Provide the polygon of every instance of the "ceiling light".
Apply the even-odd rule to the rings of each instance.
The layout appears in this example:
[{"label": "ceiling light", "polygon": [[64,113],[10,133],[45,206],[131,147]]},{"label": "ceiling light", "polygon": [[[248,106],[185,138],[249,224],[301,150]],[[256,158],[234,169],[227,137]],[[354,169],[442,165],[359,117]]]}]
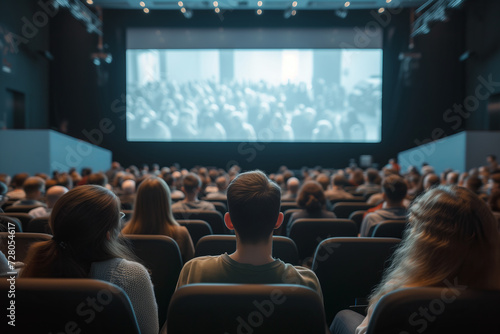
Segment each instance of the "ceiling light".
[{"label": "ceiling light", "polygon": [[262,10],[260,9],[257,10],[257,15],[261,15],[262,14]]}]

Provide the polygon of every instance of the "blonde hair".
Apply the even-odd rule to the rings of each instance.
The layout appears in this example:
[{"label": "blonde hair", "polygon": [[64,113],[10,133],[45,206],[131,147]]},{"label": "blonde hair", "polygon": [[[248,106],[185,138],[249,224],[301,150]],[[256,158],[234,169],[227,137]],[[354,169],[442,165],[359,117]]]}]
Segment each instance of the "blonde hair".
[{"label": "blonde hair", "polygon": [[374,305],[382,296],[392,291],[403,287],[420,286],[446,286],[446,283],[458,281],[459,284],[466,284],[469,288],[492,289],[500,289],[500,234],[498,233],[496,220],[484,201],[468,189],[455,186],[440,186],[426,192],[416,200],[409,210],[409,227],[400,246],[395,252],[391,266],[386,270],[382,282],[375,290],[370,299],[370,306]]},{"label": "blonde hair", "polygon": [[173,236],[174,226],[179,226],[172,214],[172,205],[170,192],[169,188],[163,179],[156,177],[148,177],[139,185],[134,206],[134,212],[132,218],[123,229],[121,233],[128,234],[155,234]]}]

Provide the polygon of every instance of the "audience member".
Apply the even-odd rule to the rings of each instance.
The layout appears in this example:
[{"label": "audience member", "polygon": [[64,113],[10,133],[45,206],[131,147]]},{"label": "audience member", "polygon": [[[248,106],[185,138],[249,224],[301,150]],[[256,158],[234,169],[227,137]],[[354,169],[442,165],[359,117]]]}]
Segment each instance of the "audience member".
[{"label": "audience member", "polygon": [[499,166],[498,164],[496,155],[488,155],[487,157],[487,161],[489,170],[491,173],[498,172],[499,170]]},{"label": "audience member", "polygon": [[208,199],[215,199],[226,200],[227,198],[226,193],[228,184],[228,180],[226,176],[218,176],[215,182],[217,187],[217,191],[215,192],[208,193],[206,197]]},{"label": "audience member", "polygon": [[157,334],[159,330],[158,323],[158,313],[152,283],[147,270],[140,264],[133,261],[133,256],[130,251],[120,240],[120,207],[118,198],[110,191],[105,188],[92,185],[84,185],[72,189],[58,200],[53,209],[49,222],[54,235],[51,240],[40,242],[32,245],[26,258],[26,265],[21,273],[21,277],[34,278],[90,278],[103,280],[115,284],[123,289],[129,297],[137,319],[141,333],[152,334]]},{"label": "audience member", "polygon": [[34,205],[45,206],[45,204],[39,201],[43,194],[45,190],[45,183],[43,179],[37,176],[33,176],[26,179],[24,183],[23,188],[25,195],[25,197],[13,203],[12,206],[29,205]]},{"label": "audience member", "polygon": [[439,185],[440,185],[440,179],[438,175],[433,173],[430,173],[425,176],[423,181],[424,191],[426,191]]},{"label": "audience member", "polygon": [[379,174],[377,170],[372,168],[370,168],[365,171],[364,178],[364,183],[357,187],[356,190],[357,193],[362,193],[367,194],[380,192],[381,190],[381,185],[376,182],[380,182],[380,178]]},{"label": "audience member", "polygon": [[124,181],[123,181],[121,185],[121,193],[119,196],[120,201],[122,210],[133,210],[136,197],[136,183],[133,179],[129,179]]},{"label": "audience member", "polygon": [[6,184],[2,182],[0,182],[0,213],[2,213],[3,212],[2,207],[7,201],[8,199],[7,195],[6,195],[8,191],[8,188]]},{"label": "audience member", "polygon": [[181,172],[176,171],[171,174],[169,173],[165,174],[164,173],[162,177],[169,187],[171,194],[171,199],[174,201],[181,200],[185,198],[185,196],[183,192],[177,189],[176,184],[177,178],[179,178],[181,174],[179,173]]},{"label": "audience member", "polygon": [[337,174],[332,177],[332,189],[326,191],[325,194],[326,199],[330,201],[336,201],[346,199],[353,199],[354,197],[353,195],[347,192],[343,189],[343,185],[347,182],[346,178],[343,175]]},{"label": "audience member", "polygon": [[336,218],[335,213],[325,210],[326,204],[326,200],[323,189],[319,183],[315,181],[306,181],[300,190],[296,202],[301,210],[292,214],[288,223],[286,234],[289,235],[293,222],[298,219],[305,218]]},{"label": "audience member", "polygon": [[128,234],[141,234],[164,235],[168,236],[174,239],[177,243],[181,252],[184,263],[194,257],[194,246],[188,231],[185,226],[180,226],[173,217],[172,212],[172,205],[169,188],[163,179],[152,176],[145,179],[140,185],[138,189],[132,218],[123,229],[121,233]]},{"label": "audience member", "polygon": [[458,185],[459,178],[459,174],[456,172],[452,172],[454,171],[447,173],[446,178],[446,185]]},{"label": "audience member", "polygon": [[225,214],[224,220],[228,229],[235,230],[236,238],[236,251],[230,255],[226,253],[219,256],[207,256],[195,258],[185,264],[180,274],[177,287],[194,283],[275,284],[284,283],[297,284],[307,286],[315,290],[322,296],[320,285],[316,275],[308,269],[287,264],[280,260],[272,258],[272,244],[273,230],[279,227],[283,220],[283,215],[280,211],[281,192],[279,187],[260,171],[253,171],[238,175],[229,185],[227,195],[229,212]]},{"label": "audience member", "polygon": [[176,203],[172,205],[172,211],[187,211],[195,209],[208,210],[216,210],[214,205],[210,202],[204,201],[198,199],[198,195],[201,189],[202,183],[200,179],[195,173],[189,173],[183,177],[182,184],[182,189],[185,195],[185,199]]},{"label": "audience member", "polygon": [[451,284],[469,289],[500,290],[500,237],[495,219],[485,203],[469,190],[455,186],[439,186],[428,191],[418,198],[410,209],[409,218],[410,225],[401,244],[395,252],[391,265],[385,273],[382,281],[370,298],[369,302],[368,315],[363,319],[362,315],[349,310],[339,312],[332,323],[331,333],[336,334],[350,333],[363,334],[367,332],[371,316],[379,299],[391,291],[407,287],[447,287]]},{"label": "audience member", "polygon": [[382,208],[374,212],[370,213],[363,219],[360,231],[360,237],[368,237],[368,234],[371,227],[385,220],[391,220],[406,219],[406,208],[403,203],[407,193],[407,185],[404,179],[397,175],[390,175],[384,179],[382,185],[384,201]]},{"label": "audience member", "polygon": [[7,196],[12,200],[18,200],[22,199],[26,197],[26,195],[23,189],[24,182],[28,179],[29,175],[26,173],[20,173],[13,176],[11,183],[11,187],[12,185],[13,190],[7,193]]},{"label": "audience member", "polygon": [[300,185],[300,181],[295,177],[290,177],[286,182],[286,186],[287,192],[282,196],[282,200],[285,201],[294,201],[297,197],[298,192]]},{"label": "audience member", "polygon": [[88,179],[87,184],[90,185],[98,185],[104,187],[106,187],[108,184],[108,179],[106,175],[104,173],[100,172],[101,173],[94,173],[88,176]]},{"label": "audience member", "polygon": [[29,214],[35,218],[42,217],[49,217],[51,213],[54,206],[58,199],[68,192],[68,189],[62,186],[53,186],[47,190],[46,197],[47,203],[47,207],[40,206],[42,207],[35,208],[29,211]]}]

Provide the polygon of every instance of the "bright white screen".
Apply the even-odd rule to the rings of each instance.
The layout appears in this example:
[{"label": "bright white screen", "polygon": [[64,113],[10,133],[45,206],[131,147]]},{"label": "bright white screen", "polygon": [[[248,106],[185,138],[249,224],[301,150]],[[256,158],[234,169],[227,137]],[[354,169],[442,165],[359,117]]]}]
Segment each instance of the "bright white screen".
[{"label": "bright white screen", "polygon": [[382,49],[284,49],[127,49],[127,140],[134,141],[203,142],[209,141],[236,142],[258,141],[263,142],[381,142],[382,66]]}]

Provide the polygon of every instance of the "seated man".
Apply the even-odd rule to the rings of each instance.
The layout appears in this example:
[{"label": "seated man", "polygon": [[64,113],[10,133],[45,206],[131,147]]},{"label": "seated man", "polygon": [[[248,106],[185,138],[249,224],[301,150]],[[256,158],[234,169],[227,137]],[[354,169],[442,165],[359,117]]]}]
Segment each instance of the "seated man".
[{"label": "seated man", "polygon": [[368,214],[363,220],[361,227],[360,234],[361,237],[368,237],[368,234],[371,227],[385,220],[401,220],[406,219],[407,211],[403,203],[407,193],[407,185],[404,179],[397,175],[390,175],[385,178],[382,184],[384,203],[380,209]]},{"label": "seated man", "polygon": [[235,230],[236,238],[236,251],[230,255],[226,253],[222,255],[198,257],[186,263],[181,271],[177,285],[178,288],[186,284],[199,283],[271,284],[298,284],[312,288],[322,296],[320,285],[315,273],[306,268],[287,264],[280,260],[272,258],[272,244],[273,230],[280,227],[283,220],[283,215],[280,211],[280,204],[281,192],[279,186],[268,179],[266,175],[258,170],[241,174],[234,179],[229,186],[227,192],[229,212],[225,214],[224,220],[228,229]]},{"label": "seated man", "polygon": [[282,200],[285,201],[295,201],[300,187],[300,181],[295,177],[291,177],[287,180],[286,184],[287,192],[282,196]]},{"label": "seated man", "polygon": [[210,202],[204,201],[198,199],[198,195],[201,189],[202,184],[201,180],[198,175],[193,173],[189,173],[184,176],[182,189],[185,194],[185,199],[176,203],[172,205],[172,211],[187,211],[195,209],[206,210],[216,210],[214,205]]},{"label": "seated man", "polygon": [[38,201],[42,196],[45,190],[45,181],[39,177],[35,176],[27,178],[23,185],[23,189],[25,194],[25,197],[13,203],[12,206],[27,205],[34,205],[45,206],[45,204],[39,201]]},{"label": "seated man", "polygon": [[345,191],[343,188],[347,181],[345,177],[341,174],[337,174],[332,177],[332,189],[325,191],[325,195],[326,199],[330,201],[334,201],[346,199],[353,199],[354,197],[353,195]]},{"label": "seated man", "polygon": [[228,180],[226,176],[219,176],[215,181],[215,183],[217,187],[217,191],[213,192],[207,194],[206,198],[220,200],[224,201],[227,199],[226,192],[228,184]]},{"label": "seated man", "polygon": [[51,211],[58,199],[68,191],[68,189],[62,186],[53,186],[47,190],[46,199],[47,197],[47,207],[40,207],[30,210],[29,214],[35,218],[42,217],[46,217],[50,216]]},{"label": "seated man", "polygon": [[7,197],[12,200],[18,200],[22,199],[26,197],[26,195],[23,189],[24,182],[28,179],[29,175],[26,173],[20,173],[13,176],[11,183],[11,187],[12,185],[13,190],[7,193]]},{"label": "seated man", "polygon": [[118,196],[120,200],[122,210],[132,210],[134,206],[136,195],[136,183],[135,181],[131,179],[126,179],[128,180],[123,181],[121,185],[121,194]]},{"label": "seated man", "polygon": [[[365,171],[364,177],[365,183],[357,187],[356,190],[357,193],[377,193],[381,191],[380,180],[379,182],[380,178],[378,171],[374,168],[370,168]],[[378,182],[380,184],[377,184],[377,180]]]}]

